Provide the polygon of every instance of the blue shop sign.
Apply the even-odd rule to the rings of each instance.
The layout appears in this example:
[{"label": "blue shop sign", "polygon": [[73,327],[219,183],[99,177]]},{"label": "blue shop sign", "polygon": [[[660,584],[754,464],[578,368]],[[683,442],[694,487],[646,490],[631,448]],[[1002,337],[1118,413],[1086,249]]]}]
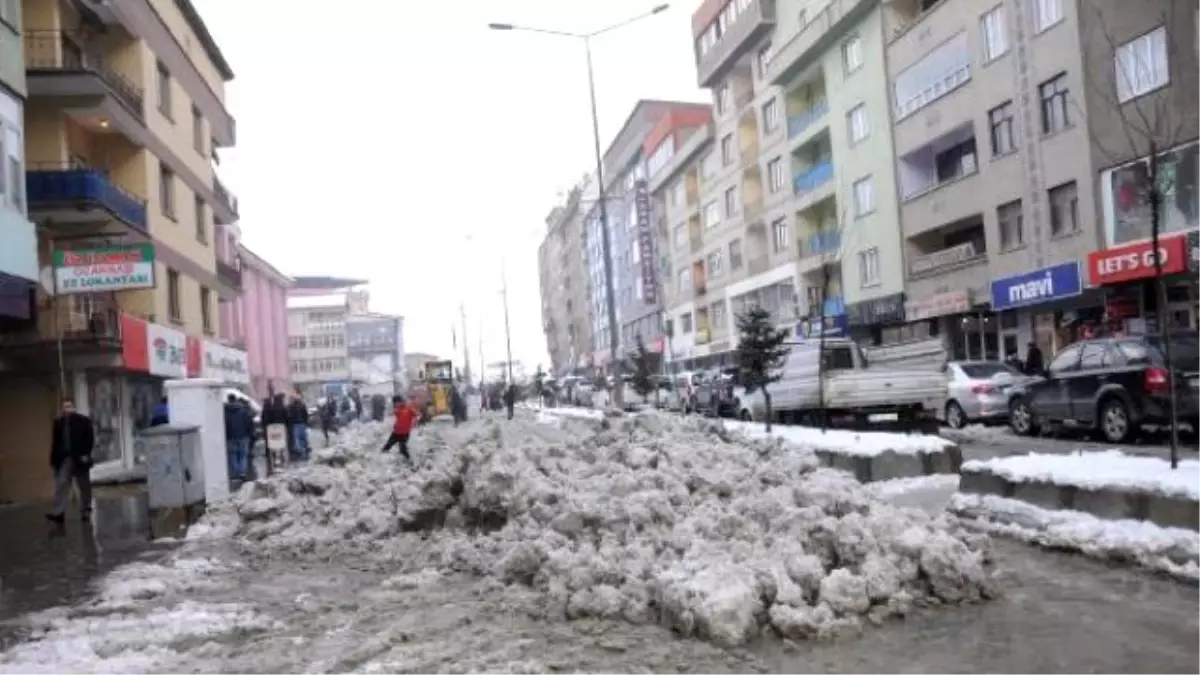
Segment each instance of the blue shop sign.
[{"label": "blue shop sign", "polygon": [[993,280],[991,284],[991,303],[993,311],[997,311],[1039,304],[1059,299],[1076,296],[1082,293],[1083,287],[1079,263],[1075,261],[1018,275]]},{"label": "blue shop sign", "polygon": [[818,339],[823,335],[827,337],[844,337],[847,333],[847,317],[843,315],[828,315],[823,317],[814,317],[800,320],[795,327],[798,339]]}]

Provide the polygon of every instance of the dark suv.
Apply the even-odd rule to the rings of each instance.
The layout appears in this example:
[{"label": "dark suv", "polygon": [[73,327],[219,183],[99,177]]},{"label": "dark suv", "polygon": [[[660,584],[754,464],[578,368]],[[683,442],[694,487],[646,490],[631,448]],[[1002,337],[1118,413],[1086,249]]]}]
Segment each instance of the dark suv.
[{"label": "dark suv", "polygon": [[[1049,364],[1045,379],[1029,382],[1015,390],[1010,402],[1010,425],[1016,433],[1026,435],[1038,434],[1040,427],[1051,424],[1070,424],[1098,431],[1106,442],[1119,443],[1131,440],[1145,424],[1162,425],[1168,423],[1170,383],[1161,338],[1157,336],[1103,338],[1082,341],[1065,348]],[[1195,333],[1171,336],[1175,380],[1177,420],[1197,429],[1198,405],[1198,371],[1200,367],[1199,344]]]}]

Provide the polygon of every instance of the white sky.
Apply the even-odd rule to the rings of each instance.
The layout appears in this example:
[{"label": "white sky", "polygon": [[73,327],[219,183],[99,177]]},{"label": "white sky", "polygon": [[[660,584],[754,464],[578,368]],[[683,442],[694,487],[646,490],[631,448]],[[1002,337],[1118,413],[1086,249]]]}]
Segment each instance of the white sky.
[{"label": "white sky", "polygon": [[[502,360],[505,350],[500,261],[506,261],[514,359],[549,366],[541,325],[537,254],[546,216],[562,192],[594,165],[583,44],[569,39],[528,33],[488,31],[489,21],[586,32],[650,10],[653,0],[349,0],[317,5],[291,0],[194,0],[236,75],[226,96],[238,125],[238,146],[223,153],[219,174],[239,199],[243,242],[285,273],[342,275],[370,278],[372,310],[404,314],[406,349],[451,355],[451,325],[457,326],[459,302],[466,303],[472,364],[478,366],[478,328],[482,321],[486,361]],[[689,19],[699,2],[684,0],[663,13],[597,39],[593,44],[602,145],[606,149],[638,98],[708,100],[696,86]],[[462,335],[454,361],[461,362]]]}]

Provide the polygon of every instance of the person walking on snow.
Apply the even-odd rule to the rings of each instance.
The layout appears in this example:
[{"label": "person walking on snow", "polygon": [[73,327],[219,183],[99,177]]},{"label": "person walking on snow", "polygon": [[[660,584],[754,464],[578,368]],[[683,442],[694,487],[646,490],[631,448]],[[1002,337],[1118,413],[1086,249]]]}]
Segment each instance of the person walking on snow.
[{"label": "person walking on snow", "polygon": [[292,399],[287,408],[287,419],[293,442],[294,448],[293,459],[308,459],[311,450],[308,435],[308,409],[299,395],[293,395]]},{"label": "person walking on snow", "polygon": [[331,396],[320,407],[319,413],[321,421],[321,427],[327,447],[330,442],[330,431],[336,432],[337,403]]},{"label": "person walking on snow", "polygon": [[418,416],[418,412],[404,400],[403,396],[396,394],[393,398],[394,410],[394,420],[393,429],[381,451],[386,453],[394,446],[398,446],[400,454],[407,460],[412,461],[407,448],[407,443],[415,421]]},{"label": "person walking on snow", "polygon": [[92,507],[92,493],[90,477],[95,443],[94,425],[89,417],[76,411],[73,399],[65,398],[62,403],[62,414],[53,422],[50,461],[55,477],[53,506],[46,518],[56,524],[62,525],[70,500],[72,482],[78,487],[81,507],[81,519],[86,523],[90,518]]},{"label": "person walking on snow", "polygon": [[514,416],[514,411],[517,393],[517,389],[515,384],[509,384],[505,390],[503,396],[504,401],[507,411],[507,419],[512,420]]},{"label": "person walking on snow", "polygon": [[247,408],[235,395],[230,393],[224,405],[224,423],[230,480],[246,481],[248,474],[250,451],[254,434],[254,421]]}]

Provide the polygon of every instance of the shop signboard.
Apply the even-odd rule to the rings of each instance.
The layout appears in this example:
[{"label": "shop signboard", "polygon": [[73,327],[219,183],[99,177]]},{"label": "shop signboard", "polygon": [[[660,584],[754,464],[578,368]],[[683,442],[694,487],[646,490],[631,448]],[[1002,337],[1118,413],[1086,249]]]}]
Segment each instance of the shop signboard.
[{"label": "shop signboard", "polygon": [[953,291],[937,294],[922,300],[912,300],[905,303],[905,313],[907,321],[911,322],[932,319],[941,316],[969,312],[972,306],[970,291]]},{"label": "shop signboard", "polygon": [[651,212],[649,191],[647,180],[640,179],[635,182],[635,210],[637,230],[637,244],[639,248],[640,270],[642,281],[642,291],[644,302],[648,305],[653,305],[657,303],[657,288],[655,282],[655,260],[653,243],[654,239],[651,223]]},{"label": "shop signboard", "polygon": [[1021,274],[996,279],[991,282],[991,302],[993,312],[1038,304],[1081,295],[1083,288],[1078,261],[1074,261]]},{"label": "shop signboard", "polygon": [[1161,264],[1162,273],[1166,275],[1182,273],[1188,269],[1189,252],[1186,235],[1181,234],[1160,238],[1157,257],[1153,249],[1152,241],[1146,240],[1102,250],[1094,251],[1088,255],[1089,280],[1092,285],[1099,286],[1140,280],[1154,277],[1156,272],[1156,262]]},{"label": "shop signboard", "polygon": [[847,320],[845,315],[829,315],[822,317],[815,317],[804,319],[797,323],[795,331],[798,337],[802,339],[818,339],[823,335],[827,337],[844,337],[847,333]]},{"label": "shop signboard", "polygon": [[203,340],[203,355],[201,365],[201,377],[218,380],[229,384],[248,385],[250,381],[247,352],[231,348],[209,340]]},{"label": "shop signboard", "polygon": [[152,244],[134,244],[130,245],[115,245],[55,250],[53,259],[55,290],[56,294],[77,294],[145,289],[154,287],[155,250]]},{"label": "shop signboard", "polygon": [[849,326],[870,326],[884,324],[904,322],[904,293],[897,293],[877,298],[847,305],[845,311],[849,318]]},{"label": "shop signboard", "polygon": [[146,322],[148,357],[148,372],[153,375],[165,378],[188,378],[187,355],[187,339],[185,333],[154,323]]}]

